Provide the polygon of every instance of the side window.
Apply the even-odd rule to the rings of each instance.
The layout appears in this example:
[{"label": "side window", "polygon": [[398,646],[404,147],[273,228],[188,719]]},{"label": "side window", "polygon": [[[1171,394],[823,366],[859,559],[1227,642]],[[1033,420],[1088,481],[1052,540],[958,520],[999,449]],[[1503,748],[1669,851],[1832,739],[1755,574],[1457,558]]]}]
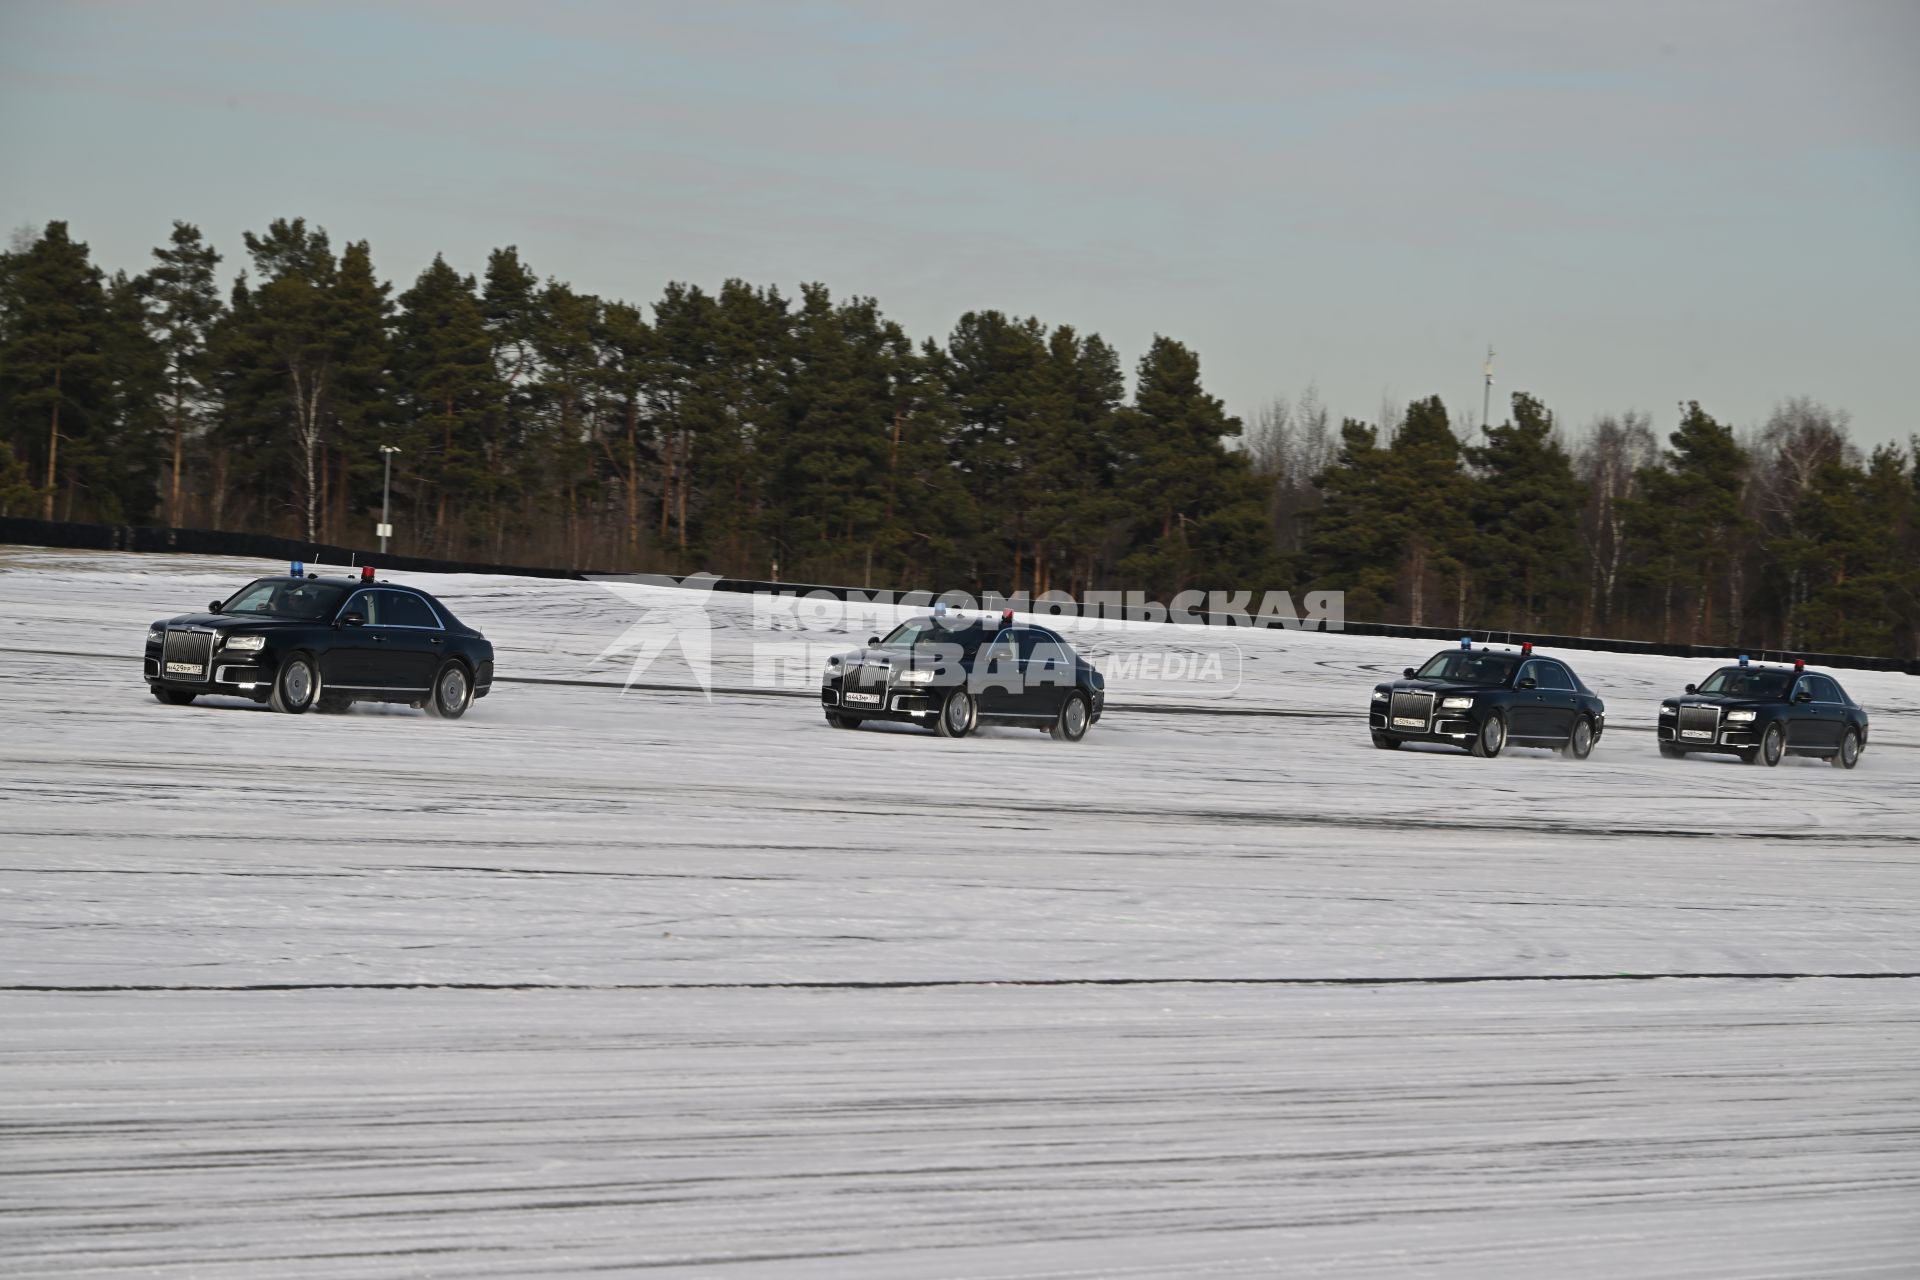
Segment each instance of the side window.
[{"label": "side window", "polygon": [[377,625],[385,621],[376,598],[381,593],[362,591],[351,597],[342,611],[342,615],[351,612],[358,612],[362,614],[366,625]]},{"label": "side window", "polygon": [[1001,633],[994,638],[985,651],[984,660],[989,666],[1012,662],[1016,657],[1015,636],[1010,633]]},{"label": "side window", "polygon": [[1024,630],[1018,633],[1021,657],[1025,660],[1027,678],[1033,683],[1071,686],[1075,681],[1077,673],[1073,655],[1069,647],[1063,640],[1038,631]]},{"label": "side window", "polygon": [[380,620],[384,625],[430,629],[438,629],[439,624],[432,611],[423,599],[410,593],[395,591],[382,591],[370,594],[378,597]]},{"label": "side window", "polygon": [[1814,675],[1806,678],[1812,690],[1816,701],[1838,703],[1845,701],[1834,682],[1825,676]]},{"label": "side window", "polygon": [[1522,664],[1518,672],[1514,683],[1517,688],[1525,681],[1531,679],[1538,685],[1544,685],[1541,676],[1541,664],[1536,661],[1530,660]]},{"label": "side window", "polygon": [[1574,684],[1568,672],[1557,663],[1547,662],[1536,662],[1538,687],[1560,690],[1573,690]]}]

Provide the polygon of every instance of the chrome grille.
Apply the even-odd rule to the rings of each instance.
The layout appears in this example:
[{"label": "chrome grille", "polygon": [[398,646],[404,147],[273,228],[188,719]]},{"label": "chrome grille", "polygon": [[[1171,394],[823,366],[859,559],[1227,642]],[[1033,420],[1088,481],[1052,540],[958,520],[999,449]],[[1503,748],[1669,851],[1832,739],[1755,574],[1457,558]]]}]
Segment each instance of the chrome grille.
[{"label": "chrome grille", "polygon": [[877,708],[885,707],[890,676],[890,664],[883,663],[863,662],[850,665],[845,678],[843,700],[847,705]]},{"label": "chrome grille", "polygon": [[166,634],[161,669],[162,677],[169,680],[203,682],[208,680],[213,637],[211,632],[169,629]]},{"label": "chrome grille", "polygon": [[1678,710],[1677,723],[1678,737],[1681,741],[1712,742],[1716,740],[1719,726],[1720,709],[1714,706],[1682,704]]},{"label": "chrome grille", "polygon": [[1433,693],[1416,691],[1394,691],[1391,698],[1389,728],[1427,730],[1431,724],[1435,698]]}]

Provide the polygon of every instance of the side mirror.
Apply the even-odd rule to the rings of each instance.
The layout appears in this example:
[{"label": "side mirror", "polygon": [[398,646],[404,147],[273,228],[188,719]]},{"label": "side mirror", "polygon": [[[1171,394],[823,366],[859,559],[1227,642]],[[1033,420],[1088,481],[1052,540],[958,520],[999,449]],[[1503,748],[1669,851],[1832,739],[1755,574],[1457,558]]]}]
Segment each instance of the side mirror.
[{"label": "side mirror", "polygon": [[1698,687],[1694,684],[1690,683],[1685,686],[1685,693],[1690,695],[1696,693]]},{"label": "side mirror", "polygon": [[1813,699],[1813,695],[1810,690],[1802,689],[1796,694],[1794,699],[1795,703],[1810,703]]},{"label": "side mirror", "polygon": [[365,619],[364,615],[356,610],[344,614],[340,619],[342,626],[357,627],[364,625]]},{"label": "side mirror", "polygon": [[208,609],[209,613],[218,614],[222,612],[223,602],[219,600],[214,600],[209,604]]},{"label": "side mirror", "polygon": [[1524,690],[1531,690],[1537,688],[1537,682],[1535,678],[1531,677],[1523,677],[1518,683],[1518,688]]},{"label": "side mirror", "polygon": [[1415,677],[1415,668],[1411,667],[1406,667],[1403,671],[1403,677],[1411,679]]},{"label": "side mirror", "polygon": [[865,643],[869,646],[878,646],[881,638],[877,635],[870,635]]}]

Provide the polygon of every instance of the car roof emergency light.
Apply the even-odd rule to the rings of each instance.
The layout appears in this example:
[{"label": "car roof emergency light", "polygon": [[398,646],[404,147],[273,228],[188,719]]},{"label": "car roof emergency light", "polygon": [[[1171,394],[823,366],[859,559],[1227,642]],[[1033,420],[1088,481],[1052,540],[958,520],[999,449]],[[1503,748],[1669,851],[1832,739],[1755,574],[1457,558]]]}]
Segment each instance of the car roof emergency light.
[{"label": "car roof emergency light", "polygon": [[1014,619],[1014,611],[1010,608],[1003,610],[1001,617],[1002,626],[1011,626]]},{"label": "car roof emergency light", "polygon": [[369,565],[363,565],[361,572],[361,581],[364,583],[369,583],[373,581],[375,571],[373,566]]},{"label": "car roof emergency light", "polygon": [[1746,667],[1749,665],[1749,656],[1745,654],[1740,654],[1738,660],[1740,667]]},{"label": "car roof emergency light", "polygon": [[303,576],[305,572],[305,567],[303,561],[295,559],[291,562],[290,571],[290,576],[298,578]]},{"label": "car roof emergency light", "polygon": [[1805,663],[1804,659],[1796,658],[1794,662],[1794,671],[1799,672],[1804,671],[1805,667]]},{"label": "car roof emergency light", "polygon": [[1462,636],[1460,640],[1460,648],[1463,650],[1469,650],[1471,647],[1471,641],[1469,636]]},{"label": "car roof emergency light", "polygon": [[1533,646],[1531,642],[1523,642],[1521,648],[1521,652],[1523,656],[1530,655],[1533,650]]}]

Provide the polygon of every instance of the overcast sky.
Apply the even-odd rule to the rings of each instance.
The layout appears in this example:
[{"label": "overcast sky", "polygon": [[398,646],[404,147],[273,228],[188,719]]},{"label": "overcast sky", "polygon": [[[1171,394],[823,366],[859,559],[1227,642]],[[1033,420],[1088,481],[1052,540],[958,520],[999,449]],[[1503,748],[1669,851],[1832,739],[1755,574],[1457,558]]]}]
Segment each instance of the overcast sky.
[{"label": "overcast sky", "polygon": [[1157,331],[1196,347],[1208,386],[1243,416],[1314,381],[1334,413],[1374,418],[1381,403],[1436,393],[1477,416],[1485,345],[1498,348],[1496,393],[1533,390],[1570,425],[1636,407],[1670,430],[1684,398],[1737,425],[1759,423],[1778,399],[1803,394],[1849,410],[1864,442],[1920,431],[1920,3],[1173,3],[320,5],[0,2],[0,230],[65,218],[105,267],[144,270],[175,217],[199,224],[239,268],[241,231],[293,214],[373,245],[377,267],[402,288],[437,252],[476,273],[492,247],[517,243],[535,270],[607,296],[649,303],[667,281],[825,282],[838,294],[870,294],[916,337],[944,337],[964,310],[994,308],[1103,333],[1132,365]]}]

